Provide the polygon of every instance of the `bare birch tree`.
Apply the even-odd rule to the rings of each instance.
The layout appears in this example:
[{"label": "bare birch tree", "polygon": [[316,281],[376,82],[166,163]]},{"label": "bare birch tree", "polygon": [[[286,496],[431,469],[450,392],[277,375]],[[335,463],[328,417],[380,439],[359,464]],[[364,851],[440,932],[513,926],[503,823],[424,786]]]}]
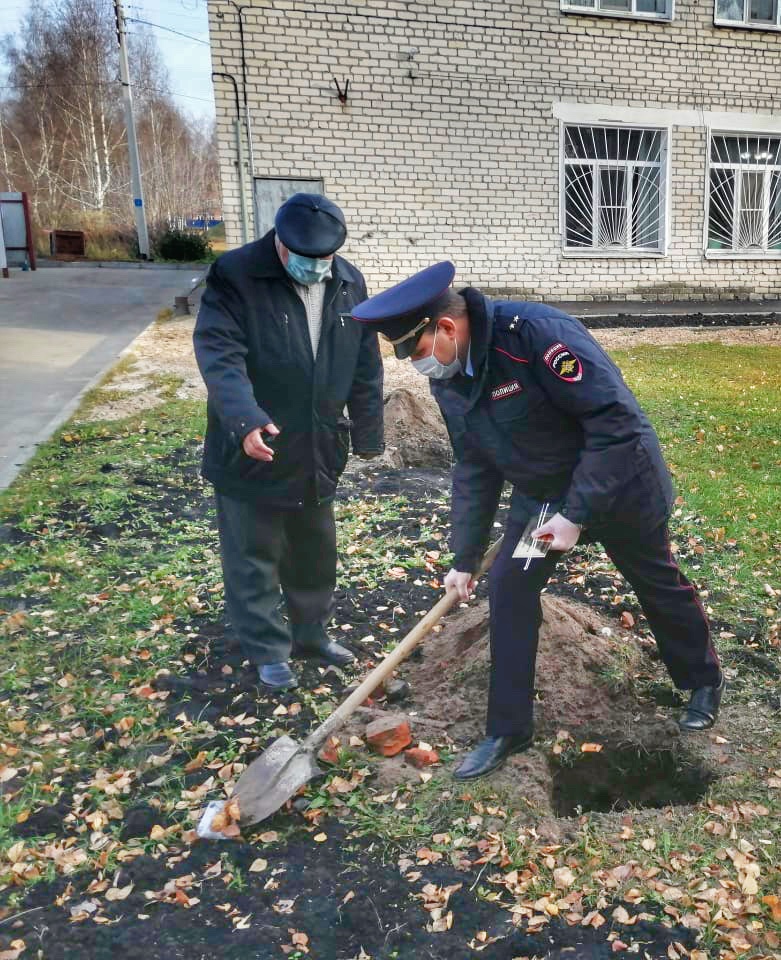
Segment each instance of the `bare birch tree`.
[{"label": "bare birch tree", "polygon": [[[48,227],[100,219],[104,223],[128,224],[130,220],[127,149],[111,0],[46,0],[32,3],[23,21],[18,40],[6,39],[2,47],[7,67],[9,93],[0,103],[0,179],[29,193],[35,222]],[[179,109],[171,96],[168,76],[152,34],[136,28],[133,32],[133,77],[143,178],[150,220],[164,223],[195,214],[219,194],[214,137]]]}]

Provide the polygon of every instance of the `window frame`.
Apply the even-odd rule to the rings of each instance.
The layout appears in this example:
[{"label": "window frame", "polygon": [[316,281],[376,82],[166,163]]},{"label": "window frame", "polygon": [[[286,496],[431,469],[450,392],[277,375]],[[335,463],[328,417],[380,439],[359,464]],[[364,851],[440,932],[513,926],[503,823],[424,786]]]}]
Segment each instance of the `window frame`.
[{"label": "window frame", "polygon": [[764,233],[767,237],[770,211],[769,201],[770,182],[773,172],[777,172],[781,177],[781,165],[760,167],[755,165],[748,165],[720,163],[713,164],[711,157],[713,136],[735,137],[767,137],[773,139],[781,139],[781,132],[769,133],[760,131],[726,130],[721,127],[715,128],[707,127],[705,186],[704,192],[705,202],[703,230],[703,246],[705,258],[716,260],[764,260],[773,261],[781,259],[781,250],[737,250],[733,249],[721,250],[709,247],[711,192],[711,169],[723,169],[735,171],[734,205],[732,230],[734,238],[737,227],[735,219],[735,211],[739,211],[739,196],[742,192],[742,172],[762,172],[766,181],[763,185],[763,213]]},{"label": "window frame", "polygon": [[[650,125],[613,122],[581,122],[559,120],[559,251],[565,258],[580,259],[661,259],[668,255],[670,236],[670,192],[672,137],[672,130],[670,125]],[[567,247],[566,242],[566,164],[566,130],[567,126],[586,126],[593,129],[621,129],[659,132],[661,136],[659,171],[661,180],[659,189],[662,212],[659,221],[661,241],[658,249],[637,247],[624,249],[589,247]],[[582,163],[591,164],[599,170],[598,162],[573,160],[574,164]]]},{"label": "window frame", "polygon": [[[588,15],[600,17],[611,17],[620,19],[639,20],[666,23],[673,21],[675,14],[675,0],[665,0],[669,10],[664,14],[649,13],[645,12],[613,10],[603,10],[596,6],[602,0],[595,0],[595,6],[587,6],[578,4],[575,0],[560,0],[560,11],[565,14],[582,15]],[[632,6],[635,7],[637,0],[631,0]]]},{"label": "window frame", "polygon": [[748,19],[748,14],[751,0],[743,0],[744,10],[744,15],[743,20],[730,20],[722,18],[718,16],[718,0],[714,0],[713,15],[713,22],[715,27],[723,27],[737,29],[781,32],[781,0],[777,0],[776,24],[760,22],[755,22]]}]

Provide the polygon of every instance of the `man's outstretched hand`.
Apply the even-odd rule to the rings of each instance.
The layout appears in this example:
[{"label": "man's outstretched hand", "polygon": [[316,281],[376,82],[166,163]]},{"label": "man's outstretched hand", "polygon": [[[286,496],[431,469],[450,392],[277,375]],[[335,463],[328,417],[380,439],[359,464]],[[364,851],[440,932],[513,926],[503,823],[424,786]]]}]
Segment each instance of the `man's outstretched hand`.
[{"label": "man's outstretched hand", "polygon": [[446,576],[444,582],[445,592],[456,591],[461,600],[468,601],[471,593],[475,589],[477,582],[471,573],[466,573],[451,569]]},{"label": "man's outstretched hand", "polygon": [[532,537],[537,538],[552,538],[550,549],[556,551],[567,551],[573,548],[578,541],[582,528],[557,512],[553,517],[533,532]]},{"label": "man's outstretched hand", "polygon": [[278,435],[280,431],[273,423],[269,423],[264,427],[255,429],[245,436],[242,442],[243,449],[246,455],[253,459],[268,462],[273,461],[274,453],[272,448],[264,442],[263,435],[264,431],[272,438]]}]

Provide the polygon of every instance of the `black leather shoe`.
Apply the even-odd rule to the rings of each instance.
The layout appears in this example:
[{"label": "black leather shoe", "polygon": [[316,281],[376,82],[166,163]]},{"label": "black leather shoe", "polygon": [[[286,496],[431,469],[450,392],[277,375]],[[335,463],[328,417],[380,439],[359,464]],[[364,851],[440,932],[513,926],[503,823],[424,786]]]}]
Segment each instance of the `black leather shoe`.
[{"label": "black leather shoe", "polygon": [[278,691],[289,689],[294,689],[298,687],[298,680],[287,662],[285,661],[276,663],[263,665],[258,667],[259,678],[262,685],[268,689]]},{"label": "black leather shoe", "polygon": [[533,733],[511,735],[485,738],[473,751],[468,754],[453,775],[456,780],[470,780],[483,776],[500,767],[511,754],[521,752],[529,748],[533,742]]},{"label": "black leather shoe", "polygon": [[348,649],[333,641],[329,641],[323,646],[313,649],[294,646],[292,656],[308,659],[318,659],[322,662],[339,667],[343,667],[354,663],[356,658]]},{"label": "black leather shoe", "polygon": [[682,732],[699,732],[712,728],[717,719],[722,698],[726,685],[726,679],[723,672],[718,685],[698,688],[692,692],[689,704],[679,720],[679,726]]}]

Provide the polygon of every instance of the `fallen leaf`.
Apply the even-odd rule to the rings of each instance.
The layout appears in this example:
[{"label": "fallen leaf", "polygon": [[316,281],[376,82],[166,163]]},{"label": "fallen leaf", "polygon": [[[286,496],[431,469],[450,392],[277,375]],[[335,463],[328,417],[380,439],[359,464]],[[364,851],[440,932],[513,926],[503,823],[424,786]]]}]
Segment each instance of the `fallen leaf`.
[{"label": "fallen leaf", "polygon": [[326,834],[321,832],[313,837],[313,841],[320,843],[324,842],[328,839]]},{"label": "fallen leaf", "polygon": [[126,899],[135,886],[131,883],[124,887],[112,887],[106,891],[105,898],[109,901],[118,901]]},{"label": "fallen leaf", "polygon": [[257,873],[263,871],[267,868],[268,864],[267,860],[260,858],[256,858],[253,862],[249,868],[249,872]]},{"label": "fallen leaf", "polygon": [[185,772],[193,772],[202,768],[207,756],[205,751],[200,751],[197,755],[186,764],[184,768]]},{"label": "fallen leaf", "polygon": [[575,881],[575,876],[569,867],[565,867],[554,869],[553,874],[555,886],[560,889],[565,889],[571,886]]},{"label": "fallen leaf", "polygon": [[603,751],[603,745],[596,743],[583,743],[581,746],[581,752],[586,753],[597,753]]},{"label": "fallen leaf", "polygon": [[781,902],[777,895],[770,895],[762,897],[761,902],[770,908],[772,920],[777,923],[781,923]]},{"label": "fallen leaf", "polygon": [[295,901],[294,899],[283,899],[272,905],[272,908],[276,913],[284,915],[292,914],[294,909]]}]

